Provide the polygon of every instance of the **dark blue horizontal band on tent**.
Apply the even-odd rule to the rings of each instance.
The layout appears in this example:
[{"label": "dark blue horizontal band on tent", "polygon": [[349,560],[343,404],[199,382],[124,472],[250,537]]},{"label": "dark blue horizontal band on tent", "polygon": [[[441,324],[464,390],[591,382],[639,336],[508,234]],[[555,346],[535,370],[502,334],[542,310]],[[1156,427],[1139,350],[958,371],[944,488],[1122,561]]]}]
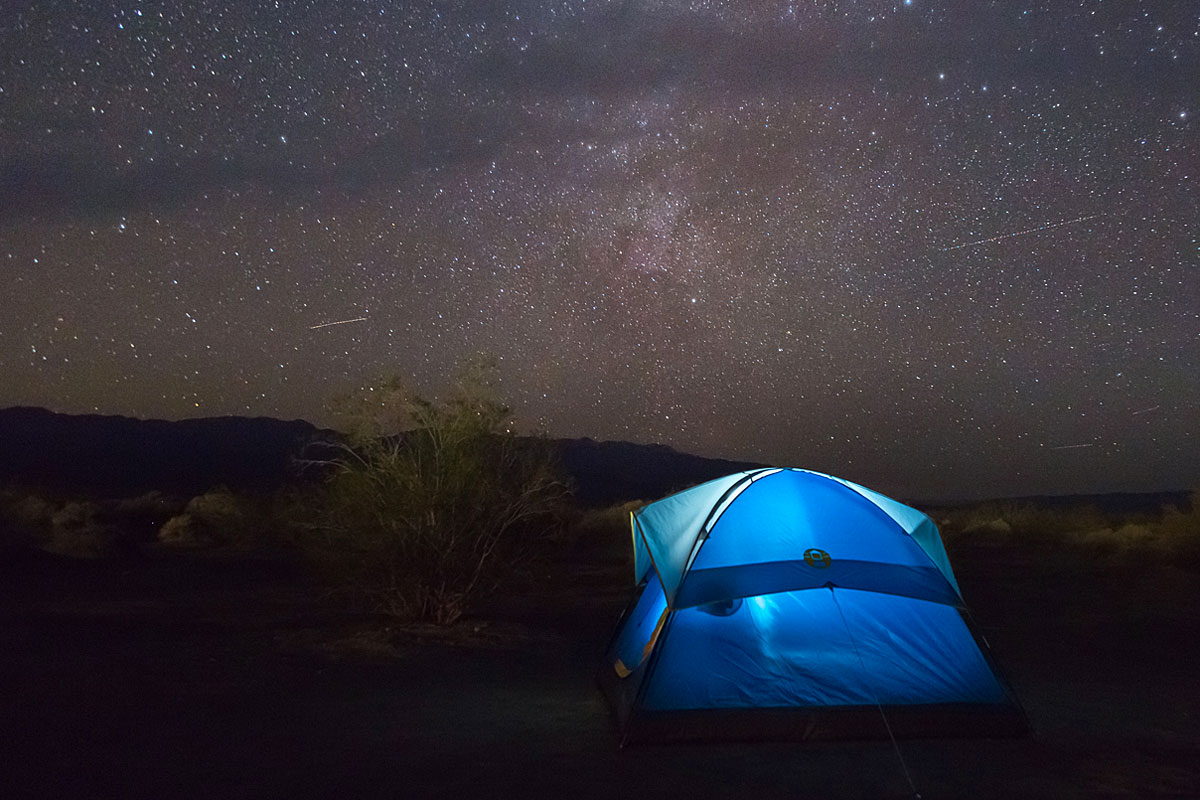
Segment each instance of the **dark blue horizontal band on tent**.
[{"label": "dark blue horizontal band on tent", "polygon": [[848,589],[861,589],[958,606],[962,601],[936,567],[881,563],[855,560],[834,560],[824,569],[799,561],[759,563],[708,569],[694,569],[687,573],[676,595],[675,608],[685,608],[735,598],[833,586]]}]

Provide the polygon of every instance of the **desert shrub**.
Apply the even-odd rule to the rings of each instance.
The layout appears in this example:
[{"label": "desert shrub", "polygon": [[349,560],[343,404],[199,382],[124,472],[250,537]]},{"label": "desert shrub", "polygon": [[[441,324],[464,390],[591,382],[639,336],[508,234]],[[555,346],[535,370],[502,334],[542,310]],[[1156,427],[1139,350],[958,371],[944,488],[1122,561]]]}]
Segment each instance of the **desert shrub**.
[{"label": "desert shrub", "polygon": [[1000,503],[1000,515],[1011,527],[1013,531],[1025,534],[1055,535],[1090,530],[1107,524],[1108,519],[1093,506],[1047,507],[1028,502]]},{"label": "desert shrub", "polygon": [[1146,550],[1152,546],[1156,536],[1151,527],[1144,524],[1129,523],[1115,527],[1107,527],[1078,532],[1069,538],[1067,543],[1079,544],[1103,555],[1116,556],[1124,556],[1133,551]]},{"label": "desert shrub", "polygon": [[66,500],[59,498],[49,498],[36,492],[9,489],[0,494],[0,544],[8,548],[38,548],[57,554],[82,558],[98,558],[113,554],[119,542],[119,528],[112,523],[104,507],[90,500]]},{"label": "desert shrub", "polygon": [[1041,506],[1027,501],[1001,501],[985,502],[962,508],[942,510],[938,515],[940,527],[949,535],[978,533],[991,534],[1015,534],[1025,536],[1054,536],[1098,530],[1110,526],[1110,522],[1095,506],[1085,505],[1062,507]]},{"label": "desert shrub", "polygon": [[1164,509],[1159,526],[1158,545],[1168,557],[1184,566],[1200,569],[1200,490],[1193,490],[1190,495],[1190,508],[1186,512],[1172,507]]},{"label": "desert shrub", "polygon": [[982,532],[1000,534],[1007,534],[1012,532],[1013,528],[1011,524],[1002,517],[998,516],[993,518],[984,520],[973,521],[963,529],[963,532],[968,533]]},{"label": "desert shrub", "polygon": [[473,364],[461,375],[445,401],[430,401],[412,392],[396,379],[387,380],[341,405],[350,431],[340,455],[333,459],[331,476],[304,512],[308,519],[301,538],[303,549],[337,593],[396,616],[452,624],[510,568],[557,524],[567,491],[546,443],[513,436],[509,410],[491,396],[486,368]]},{"label": "desert shrub", "polygon": [[43,545],[43,549],[57,554],[81,558],[100,558],[111,554],[117,539],[118,530],[101,519],[101,508],[95,503],[84,501],[73,501],[65,504],[51,515],[49,535]]},{"label": "desert shrub", "polygon": [[1091,505],[1039,506],[1027,502],[993,501],[960,508],[940,509],[936,512],[939,526],[949,542],[960,544],[968,543],[1063,546],[1076,549],[1081,555],[1117,560],[1140,559],[1200,570],[1200,491],[1192,491],[1185,511],[1168,505],[1157,511],[1142,509],[1107,516]]},{"label": "desert shrub", "polygon": [[159,530],[158,537],[160,542],[171,545],[190,546],[206,545],[212,543],[202,525],[193,517],[185,512],[167,520]]},{"label": "desert shrub", "polygon": [[262,544],[266,538],[265,532],[270,523],[262,509],[249,498],[238,495],[223,487],[192,497],[180,513],[167,520],[159,530],[158,539],[165,544],[188,547],[207,547],[218,546],[252,548]]},{"label": "desert shrub", "polygon": [[1012,505],[994,501],[940,510],[937,514],[937,524],[944,535],[953,535],[961,533],[992,532],[1011,533],[1012,525],[1004,518],[1006,505]]},{"label": "desert shrub", "polygon": [[25,549],[37,546],[48,537],[55,506],[39,495],[33,494],[10,488],[0,492],[0,549],[7,550]]},{"label": "desert shrub", "polygon": [[57,507],[40,495],[23,493],[8,489],[4,494],[2,500],[2,514],[6,520],[16,524],[32,528],[45,527],[49,526],[51,518]]}]

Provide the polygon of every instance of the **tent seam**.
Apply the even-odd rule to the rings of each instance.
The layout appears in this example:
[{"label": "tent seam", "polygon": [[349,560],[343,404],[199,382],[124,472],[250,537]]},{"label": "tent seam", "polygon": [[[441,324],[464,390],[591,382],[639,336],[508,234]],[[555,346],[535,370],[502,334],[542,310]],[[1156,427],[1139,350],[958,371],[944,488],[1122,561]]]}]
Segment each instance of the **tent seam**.
[{"label": "tent seam", "polygon": [[[754,471],[750,471],[726,490],[711,507],[708,514],[699,529],[689,551],[689,555],[680,572],[680,578],[667,604],[672,606],[694,562],[708,537],[705,532],[717,523],[724,511],[714,519],[713,515],[718,507],[737,489],[747,484],[752,484],[758,475],[771,470],[773,474],[783,470],[777,468],[765,467]],[[736,497],[726,505],[726,510],[736,501]]]}]

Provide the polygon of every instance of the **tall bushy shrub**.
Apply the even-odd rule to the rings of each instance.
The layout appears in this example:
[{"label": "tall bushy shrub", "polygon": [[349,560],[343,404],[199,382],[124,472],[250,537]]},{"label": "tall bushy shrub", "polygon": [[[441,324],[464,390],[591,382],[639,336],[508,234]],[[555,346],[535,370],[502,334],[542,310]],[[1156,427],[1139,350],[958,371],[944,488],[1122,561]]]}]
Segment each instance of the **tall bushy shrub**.
[{"label": "tall bushy shrub", "polygon": [[567,492],[546,443],[513,436],[509,410],[494,398],[488,387],[486,367],[475,365],[465,371],[444,401],[431,401],[411,392],[397,379],[385,380],[348,403],[349,433],[309,519],[305,548],[337,590],[390,614],[448,624],[455,622],[529,543],[529,537],[545,536],[546,526],[553,525]]}]

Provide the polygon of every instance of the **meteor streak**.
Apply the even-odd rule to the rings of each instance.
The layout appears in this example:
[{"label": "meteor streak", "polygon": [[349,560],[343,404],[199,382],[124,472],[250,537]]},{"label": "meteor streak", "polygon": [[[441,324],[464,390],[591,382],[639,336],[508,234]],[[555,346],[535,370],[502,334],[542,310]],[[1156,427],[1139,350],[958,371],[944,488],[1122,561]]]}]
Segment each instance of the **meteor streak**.
[{"label": "meteor streak", "polygon": [[958,244],[938,249],[941,253],[995,242],[1005,239],[1029,235],[1055,228],[1073,224],[1105,216],[1107,214],[1094,214],[1058,222],[1050,223],[1024,230]]},{"label": "meteor streak", "polygon": [[1085,443],[1081,444],[1063,445],[1049,447],[1049,449],[1056,450],[1086,448],[1095,446],[1095,443]]},{"label": "meteor streak", "polygon": [[313,330],[326,327],[347,324],[367,320],[366,316],[356,318],[322,323],[310,327],[310,330]]}]

